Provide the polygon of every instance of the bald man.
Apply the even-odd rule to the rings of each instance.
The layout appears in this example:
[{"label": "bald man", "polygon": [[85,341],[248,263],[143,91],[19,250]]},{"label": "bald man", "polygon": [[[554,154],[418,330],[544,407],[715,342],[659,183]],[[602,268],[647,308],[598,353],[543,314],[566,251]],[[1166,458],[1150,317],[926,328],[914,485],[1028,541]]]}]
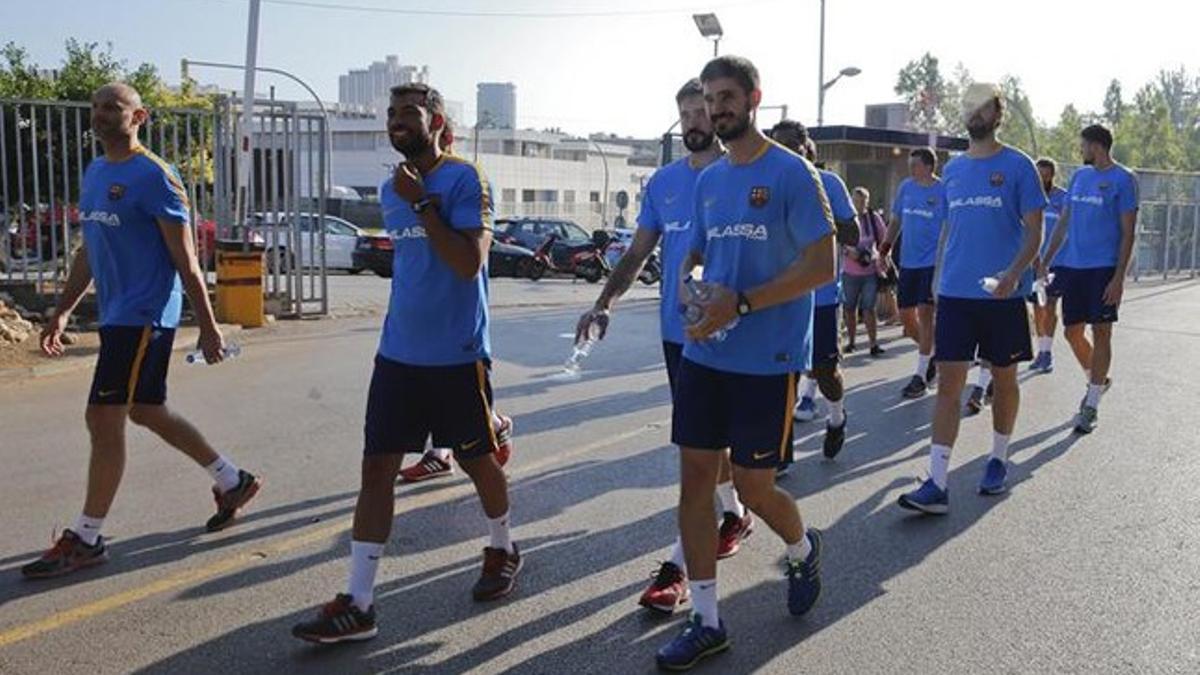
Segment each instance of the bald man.
[{"label": "bald man", "polygon": [[138,129],[149,117],[137,92],[124,83],[111,83],[98,89],[92,97],[91,127],[105,151],[89,164],[83,178],[79,207],[84,243],[74,257],[60,301],[41,333],[41,348],[51,358],[65,353],[61,338],[72,312],[94,280],[100,315],[100,348],[85,416],[91,444],[86,498],[81,514],[46,553],[21,569],[26,578],[55,577],[107,561],[107,549],[100,531],[119,486],[125,463],[125,431],[127,419],[150,430],[201,466],[211,475],[217,512],[205,524],[210,533],[230,526],[238,512],[259,490],[262,482],[213,449],[193,425],[166,407],[166,378],[175,332],[180,320],[183,292],[187,293],[200,329],[199,346],[209,364],[222,361],[226,345],[216,323],[195,252],[186,193],[174,168],[138,144]]}]

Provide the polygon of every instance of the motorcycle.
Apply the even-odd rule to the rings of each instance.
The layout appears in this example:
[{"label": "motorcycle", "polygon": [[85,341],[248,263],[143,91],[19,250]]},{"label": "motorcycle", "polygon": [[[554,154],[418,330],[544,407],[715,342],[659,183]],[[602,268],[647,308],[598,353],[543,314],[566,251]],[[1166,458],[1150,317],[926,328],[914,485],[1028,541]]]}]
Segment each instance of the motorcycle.
[{"label": "motorcycle", "polygon": [[652,252],[646,261],[639,275],[638,279],[644,284],[650,286],[659,283],[662,277],[662,265],[657,252]]},{"label": "motorcycle", "polygon": [[606,232],[599,230],[593,234],[592,242],[571,246],[559,252],[558,256],[554,256],[554,246],[558,239],[557,235],[551,234],[542,242],[534,252],[533,261],[528,270],[528,278],[535,281],[548,274],[581,278],[590,283],[596,283],[611,273],[611,267],[605,255],[610,240]]}]

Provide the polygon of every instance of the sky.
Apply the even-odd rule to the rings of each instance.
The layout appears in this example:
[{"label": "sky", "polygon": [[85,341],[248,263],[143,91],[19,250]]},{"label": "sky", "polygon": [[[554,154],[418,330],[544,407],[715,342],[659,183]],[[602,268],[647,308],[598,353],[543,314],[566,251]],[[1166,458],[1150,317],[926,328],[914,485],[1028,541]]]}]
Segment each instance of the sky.
[{"label": "sky", "polygon": [[[674,92],[712,56],[712,44],[699,35],[690,14],[715,11],[725,29],[720,52],[749,57],[760,69],[765,105],[788,104],[789,116],[811,125],[816,123],[820,0],[263,0],[259,41],[259,64],[291,71],[309,83],[327,101],[337,101],[337,76],[395,53],[403,63],[429,66],[432,82],[449,99],[464,102],[468,124],[474,120],[477,81],[511,81],[517,85],[518,126],[534,128],[558,127],[579,134],[601,131],[645,137],[660,135],[675,120]],[[1200,67],[1194,32],[1200,21],[1200,4],[1179,0],[1003,0],[828,0],[826,11],[826,78],[847,66],[862,68],[861,76],[840,80],[826,95],[825,124],[863,124],[864,104],[894,101],[897,71],[928,50],[941,59],[946,76],[961,61],[977,80],[996,81],[1005,73],[1021,77],[1038,118],[1053,122],[1068,102],[1083,110],[1099,110],[1109,79],[1121,79],[1127,98],[1164,68]],[[178,82],[180,58],[242,63],[246,48],[247,0],[4,0],[0,2],[0,40],[25,46],[37,64],[50,68],[62,61],[66,38],[112,44],[115,55],[130,64],[153,62],[169,83]],[[242,87],[239,72],[194,68],[192,78],[233,90]],[[277,77],[262,75],[257,90],[274,84],[279,98],[307,99],[302,89]],[[369,11],[363,8],[525,14],[521,16],[456,16]],[[775,122],[778,111],[763,111],[763,124]],[[588,13],[584,16],[537,16]]]}]

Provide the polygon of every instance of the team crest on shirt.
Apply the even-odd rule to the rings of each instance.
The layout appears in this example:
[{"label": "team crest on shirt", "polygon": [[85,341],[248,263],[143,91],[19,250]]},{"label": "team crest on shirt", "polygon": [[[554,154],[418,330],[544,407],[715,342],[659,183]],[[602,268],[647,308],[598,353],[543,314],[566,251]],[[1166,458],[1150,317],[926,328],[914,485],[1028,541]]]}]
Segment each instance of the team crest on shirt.
[{"label": "team crest on shirt", "polygon": [[1005,181],[1005,178],[1002,172],[997,171],[992,173],[989,178],[989,183],[994,187],[999,187],[1003,185]]},{"label": "team crest on shirt", "polygon": [[769,187],[763,186],[756,186],[751,188],[749,195],[749,202],[752,207],[760,208],[766,205],[770,198],[770,191]]},{"label": "team crest on shirt", "polygon": [[1100,182],[1097,186],[1099,190],[1103,191],[1107,191],[1111,187],[1111,183],[1107,181],[1103,181],[1105,182]]},{"label": "team crest on shirt", "polygon": [[931,196],[927,198],[926,203],[931,206],[936,204],[936,198],[932,196]]},{"label": "team crest on shirt", "polygon": [[117,183],[110,184],[108,191],[108,197],[110,201],[116,201],[123,198],[126,189],[124,185]]}]

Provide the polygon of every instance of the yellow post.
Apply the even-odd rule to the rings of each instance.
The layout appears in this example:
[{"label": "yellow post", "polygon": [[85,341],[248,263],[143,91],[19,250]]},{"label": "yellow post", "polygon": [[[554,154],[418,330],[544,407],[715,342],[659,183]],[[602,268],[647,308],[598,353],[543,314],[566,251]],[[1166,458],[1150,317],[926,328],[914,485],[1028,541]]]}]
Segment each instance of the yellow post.
[{"label": "yellow post", "polygon": [[264,254],[260,252],[239,252],[217,251],[217,262],[216,316],[219,322],[237,324],[249,328],[260,327],[265,324],[263,285],[264,265]]}]

